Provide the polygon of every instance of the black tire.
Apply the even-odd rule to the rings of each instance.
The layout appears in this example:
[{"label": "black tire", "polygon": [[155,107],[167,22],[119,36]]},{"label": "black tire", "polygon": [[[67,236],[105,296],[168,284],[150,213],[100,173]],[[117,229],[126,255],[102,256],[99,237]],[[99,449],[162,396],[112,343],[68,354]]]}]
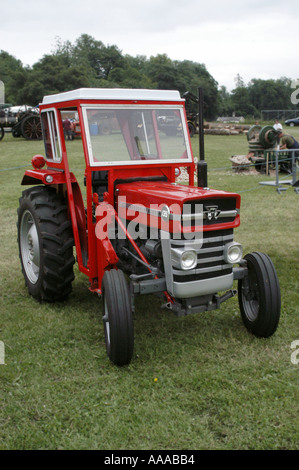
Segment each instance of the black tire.
[{"label": "black tire", "polygon": [[2,127],[0,127],[0,140],[2,140],[5,134],[4,128]]},{"label": "black tire", "polygon": [[39,115],[32,115],[24,118],[21,125],[21,133],[24,138],[28,140],[40,140],[42,137],[42,133],[41,120]]},{"label": "black tire", "polygon": [[17,138],[21,136],[20,131],[19,129],[14,129],[13,127],[12,132],[12,134],[14,138]]},{"label": "black tire", "polygon": [[103,277],[102,286],[103,318],[105,338],[106,348],[108,356],[113,363],[118,366],[122,366],[130,363],[132,357],[134,346],[134,337],[133,318],[130,298],[128,286],[124,274],[121,270],[111,269],[110,271],[106,271]]},{"label": "black tire", "polygon": [[36,186],[23,191],[18,211],[18,236],[19,254],[21,262],[22,270],[29,293],[38,300],[51,302],[65,299],[72,290],[72,282],[74,278],[73,267],[74,262],[73,249],[74,240],[73,240],[71,223],[67,216],[67,207],[63,198],[57,194],[54,188],[42,186]]},{"label": "black tire", "polygon": [[243,322],[246,328],[253,334],[258,337],[270,337],[276,330],[279,322],[281,302],[279,281],[273,264],[269,256],[263,253],[254,252],[246,255],[245,260],[247,261],[248,275],[247,277],[238,281],[238,296],[240,309]]}]

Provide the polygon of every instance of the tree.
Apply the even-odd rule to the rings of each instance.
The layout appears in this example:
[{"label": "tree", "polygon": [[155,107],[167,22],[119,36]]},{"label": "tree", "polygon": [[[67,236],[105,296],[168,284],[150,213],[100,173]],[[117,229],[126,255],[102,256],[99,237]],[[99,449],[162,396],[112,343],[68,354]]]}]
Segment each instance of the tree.
[{"label": "tree", "polygon": [[260,114],[252,103],[250,99],[248,88],[244,86],[241,86],[236,88],[232,91],[231,98],[232,103],[235,114],[239,116],[256,117]]},{"label": "tree", "polygon": [[236,88],[244,88],[245,86],[244,80],[243,79],[239,73],[238,73],[236,77],[234,79],[235,85],[236,83]]},{"label": "tree", "polygon": [[27,104],[37,105],[40,102],[44,95],[53,94],[82,87],[89,87],[89,82],[86,76],[84,68],[72,65],[70,59],[68,63],[63,55],[45,55],[40,61],[34,64],[32,68],[28,73],[27,79],[19,93],[24,101],[26,98]]},{"label": "tree", "polygon": [[147,74],[157,89],[174,89],[178,79],[177,71],[176,71],[170,58],[165,54],[159,54],[156,56],[151,56],[147,62],[146,67]]},{"label": "tree", "polygon": [[73,54],[74,63],[84,65],[94,78],[109,80],[109,73],[115,68],[124,66],[124,59],[120,50],[114,45],[105,46],[101,41],[96,40],[87,34],[83,34],[77,39],[72,52]]},{"label": "tree", "polygon": [[290,91],[291,79],[282,78],[277,80],[270,80],[252,79],[248,86],[248,90],[250,99],[253,105],[260,110],[265,109],[292,109],[292,104],[290,98]]},{"label": "tree", "polygon": [[219,92],[219,112],[221,116],[231,116],[234,110],[234,106],[233,105],[231,95],[227,90],[226,86],[221,86]]},{"label": "tree", "polygon": [[[146,66],[148,75],[158,89],[176,89],[182,94],[189,91],[197,96],[198,87],[204,88],[204,117],[208,119],[214,118],[218,112],[219,102],[218,96],[217,83],[209,73],[204,65],[187,60],[183,61],[173,61],[165,54],[151,57]],[[193,103],[187,102],[191,112],[197,112],[197,107]]]},{"label": "tree", "polygon": [[[5,98],[6,102],[14,104],[16,103],[16,95],[18,91],[18,88],[25,76],[26,72],[22,64],[22,62],[11,55],[7,52],[0,50],[0,80],[4,83],[5,89]],[[22,76],[22,79],[19,78]]]}]

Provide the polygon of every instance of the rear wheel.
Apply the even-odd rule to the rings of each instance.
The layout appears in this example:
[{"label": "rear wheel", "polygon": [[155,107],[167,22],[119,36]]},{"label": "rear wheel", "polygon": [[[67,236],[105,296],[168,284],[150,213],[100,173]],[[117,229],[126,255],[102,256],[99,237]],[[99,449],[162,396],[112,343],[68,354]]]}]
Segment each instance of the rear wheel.
[{"label": "rear wheel", "polygon": [[42,133],[41,120],[39,115],[33,115],[26,117],[22,122],[21,128],[21,132],[24,138],[28,140],[40,140],[42,137]]},{"label": "rear wheel", "polygon": [[124,274],[121,270],[113,269],[105,272],[102,283],[103,317],[105,340],[107,353],[111,361],[116,365],[121,366],[130,363],[132,357],[134,345],[133,317],[128,286]]},{"label": "rear wheel", "polygon": [[192,122],[188,122],[188,128],[190,137],[193,137],[195,133],[195,127],[193,123]]},{"label": "rear wheel", "polygon": [[258,337],[269,337],[276,331],[280,316],[280,306],[281,304],[279,283],[275,268],[269,256],[263,253],[255,252],[246,255],[245,259],[247,262],[248,276],[238,281],[238,295],[241,314],[244,324],[249,331]]},{"label": "rear wheel", "polygon": [[51,187],[37,186],[25,190],[22,195],[18,212],[18,236],[19,254],[23,273],[28,291],[34,298],[51,302],[65,299],[71,291],[71,284],[74,278],[73,269],[74,262],[72,228],[67,216],[67,208],[62,197]]}]

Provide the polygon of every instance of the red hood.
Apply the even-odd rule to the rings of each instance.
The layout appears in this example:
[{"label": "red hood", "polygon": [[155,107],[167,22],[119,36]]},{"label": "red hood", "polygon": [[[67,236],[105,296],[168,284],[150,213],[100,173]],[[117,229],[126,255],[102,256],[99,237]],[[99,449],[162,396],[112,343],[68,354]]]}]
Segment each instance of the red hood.
[{"label": "red hood", "polygon": [[[204,231],[228,229],[239,226],[240,222],[239,207],[240,209],[240,196],[235,193],[206,189],[183,185],[168,183],[170,182],[137,181],[139,182],[126,183],[117,185],[117,209],[120,217],[129,220],[135,219],[136,213],[139,214],[138,223],[150,226],[161,227],[161,217],[163,210],[163,206],[168,206],[171,220],[181,220],[181,216],[184,212],[183,205],[189,202],[191,205],[191,211],[196,210],[196,206],[192,207],[192,201],[196,201],[195,204],[202,204],[205,214],[206,212],[203,228]],[[177,230],[190,231],[197,231],[196,227],[184,227],[180,226]],[[212,211],[220,212],[216,217]],[[170,230],[174,231],[174,226],[170,226]]]},{"label": "red hood", "polygon": [[166,182],[152,182],[148,181],[144,182],[139,181],[139,182],[120,184],[117,187],[117,196],[126,197],[126,204],[140,204],[146,207],[150,207],[151,204],[168,204],[166,205],[178,204],[182,207],[184,203],[188,201],[211,198],[221,198],[234,197],[236,200],[236,207],[240,209],[240,196],[235,193],[231,193],[223,191],[209,189],[205,189]]}]

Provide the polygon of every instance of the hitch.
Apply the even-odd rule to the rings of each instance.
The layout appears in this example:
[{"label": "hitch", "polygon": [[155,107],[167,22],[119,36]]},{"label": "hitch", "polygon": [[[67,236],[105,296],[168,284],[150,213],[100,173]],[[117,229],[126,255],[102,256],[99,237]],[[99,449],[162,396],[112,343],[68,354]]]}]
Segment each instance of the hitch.
[{"label": "hitch", "polygon": [[178,317],[185,316],[191,314],[201,313],[207,311],[215,310],[220,308],[221,303],[222,303],[229,299],[237,294],[237,290],[231,289],[221,296],[215,295],[208,295],[197,298],[191,298],[185,300],[185,305],[181,303],[176,300],[172,303],[168,302],[162,305],[160,308],[170,310]]}]

